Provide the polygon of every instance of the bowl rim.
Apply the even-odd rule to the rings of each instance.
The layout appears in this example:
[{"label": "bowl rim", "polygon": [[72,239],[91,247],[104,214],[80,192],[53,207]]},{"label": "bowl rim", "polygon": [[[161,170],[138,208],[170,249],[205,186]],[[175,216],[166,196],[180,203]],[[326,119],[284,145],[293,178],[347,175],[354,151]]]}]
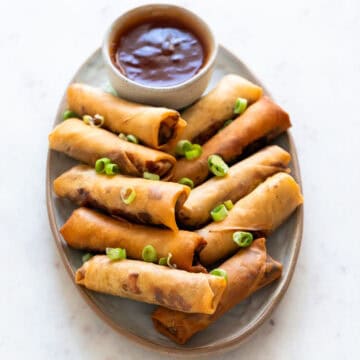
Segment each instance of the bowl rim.
[{"label": "bowl rim", "polygon": [[[76,285],[72,268],[63,248],[65,244],[60,235],[57,224],[54,209],[52,205],[52,184],[50,180],[50,157],[52,150],[48,149],[46,168],[46,202],[49,222],[55,243],[63,263],[73,283],[81,296],[93,311],[108,325],[120,334],[146,349],[150,349],[156,352],[169,355],[175,355],[179,357],[195,358],[197,357],[226,351],[227,352],[237,347],[250,337],[268,319],[287,291],[295,270],[301,246],[303,231],[304,214],[303,205],[300,205],[293,214],[297,218],[294,235],[295,240],[293,249],[290,256],[288,273],[282,277],[283,283],[275,292],[272,301],[267,303],[262,311],[251,321],[240,335],[231,338],[220,344],[210,345],[206,345],[195,348],[175,348],[160,344],[155,343],[131,332],[125,328],[118,325],[103,313],[99,306],[95,304],[88,292],[83,287]],[[292,162],[296,179],[302,190],[301,174],[294,139],[289,130],[284,134],[287,136],[289,144],[289,151],[292,155]],[[271,97],[270,93],[249,68],[235,55],[230,50],[219,44],[219,49],[236,62],[240,62],[246,71],[252,75],[258,85],[261,86],[266,94]],[[97,49],[86,59],[85,63],[91,59],[101,49]],[[71,83],[77,78],[75,74],[69,83]],[[61,101],[56,112],[58,113],[62,103]]]},{"label": "bowl rim", "polygon": [[[107,67],[109,67],[114,74],[123,81],[132,86],[137,88],[142,91],[164,93],[162,92],[177,91],[186,88],[196,82],[204,76],[212,69],[217,57],[219,45],[211,28],[200,16],[186,8],[172,4],[150,3],[127,10],[115,19],[108,28],[105,34],[102,44],[101,49],[104,61]],[[193,76],[187,80],[178,84],[167,86],[163,86],[159,87],[146,85],[138,83],[128,78],[114,65],[110,55],[109,48],[110,39],[119,22],[125,17],[132,13],[149,8],[154,8],[154,7],[163,9],[172,8],[183,12],[195,18],[204,28],[213,45],[213,49],[205,65]]]}]

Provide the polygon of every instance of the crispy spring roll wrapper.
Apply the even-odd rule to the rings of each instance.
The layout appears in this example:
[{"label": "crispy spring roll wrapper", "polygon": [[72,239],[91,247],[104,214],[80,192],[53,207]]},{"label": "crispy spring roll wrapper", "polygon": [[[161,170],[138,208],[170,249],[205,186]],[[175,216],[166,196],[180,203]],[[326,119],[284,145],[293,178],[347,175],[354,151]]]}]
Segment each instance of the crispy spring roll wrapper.
[{"label": "crispy spring roll wrapper", "polygon": [[226,163],[230,164],[251,147],[255,148],[268,142],[273,139],[278,135],[287,130],[291,125],[288,114],[267,97],[263,97],[249,107],[242,115],[237,118],[229,125],[220,131],[202,146],[203,151],[202,155],[198,158],[194,160],[187,160],[184,158],[178,160],[174,167],[174,172],[171,180],[177,182],[183,177],[188,177],[197,185],[203,182],[208,177],[209,173],[207,160],[210,155],[217,154],[221,156]]},{"label": "crispy spring roll wrapper", "polygon": [[182,139],[186,139],[196,143],[202,144],[217,132],[223,125],[225,121],[232,118],[236,99],[240,97],[247,99],[249,105],[258,100],[262,95],[262,89],[258,86],[243,78],[234,74],[230,74],[223,77],[214,89],[204,96],[193,105],[185,110],[182,114],[183,119],[188,123],[181,136]]},{"label": "crispy spring roll wrapper", "polygon": [[301,191],[299,186],[291,176],[285,173],[277,173],[258,186],[255,190],[243,198],[239,200],[229,212],[227,217],[222,222],[214,222],[197,231],[205,240],[207,244],[200,254],[200,260],[203,265],[209,265],[232,254],[237,251],[238,245],[233,241],[232,236],[235,231],[243,230],[263,234],[268,234],[282,224],[303,201]]},{"label": "crispy spring roll wrapper", "polygon": [[116,133],[134,134],[141,142],[150,147],[157,149],[165,150],[172,147],[176,143],[177,139],[186,126],[186,122],[182,119],[177,111],[170,109],[150,106],[134,103],[124,100],[105,92],[98,88],[83,84],[75,83],[70,85],[67,91],[67,99],[69,108],[80,115],[88,114],[93,116],[97,113],[105,117],[104,127]]},{"label": "crispy spring roll wrapper", "polygon": [[266,255],[264,239],[258,239],[248,248],[241,250],[235,255],[220,266],[220,268],[226,270],[228,277],[228,284],[215,313],[211,315],[199,314],[189,314],[160,307],[153,312],[152,319],[155,327],[159,332],[168,337],[177,343],[182,344],[186,343],[190,338],[198,332],[205,329],[213,323],[225,313],[260,288],[272,282],[281,276],[282,269],[282,265]]},{"label": "crispy spring roll wrapper", "polygon": [[73,248],[95,252],[105,252],[107,247],[114,248],[125,248],[129,258],[142,260],[142,251],[145,246],[152,245],[156,250],[159,259],[162,257],[166,257],[171,254],[171,263],[179,269],[183,269],[192,272],[206,272],[206,269],[198,263],[198,254],[206,244],[202,237],[194,232],[184,231],[174,232],[170,230],[159,229],[117,220],[87,208],[82,207],[75,210],[67,221],[62,227],[60,231],[65,241]]},{"label": "crispy spring roll wrapper", "polygon": [[129,175],[141,177],[145,171],[157,174],[162,178],[168,178],[171,174],[172,169],[175,163],[175,158],[170,155],[163,152],[125,141],[108,131],[87,125],[83,121],[76,119],[68,119],[60,124],[53,130],[49,136],[49,143],[51,149],[65,153],[69,156],[86,163],[91,166],[94,166],[97,159],[104,157],[109,158],[120,167],[122,173]]},{"label": "crispy spring roll wrapper", "polygon": [[[97,174],[95,170],[85,165],[79,165],[72,168],[54,180],[54,190],[57,196],[70,199],[80,206],[92,206],[104,210],[113,215],[120,216],[135,222],[148,224],[163,225],[175,231],[179,230],[178,229],[175,218],[175,210],[181,206],[188,196],[190,189],[186,186],[169,182],[147,180],[142,178],[134,178],[121,175],[109,176],[102,174]],[[127,205],[121,200],[121,191],[130,187],[133,188],[137,196],[132,203]]]},{"label": "crispy spring roll wrapper", "polygon": [[171,309],[177,310],[189,313],[194,313],[213,314],[217,307],[221,297],[226,287],[226,280],[223,278],[203,273],[192,273],[146,262],[134,260],[128,260],[112,261],[105,255],[97,255],[88,261],[76,272],[75,277],[76,283],[83,285],[88,289],[117,296],[124,297],[143,302],[161,305]]},{"label": "crispy spring roll wrapper", "polygon": [[198,227],[210,221],[211,219],[210,213],[213,208],[227,200],[232,200],[234,203],[252,191],[257,186],[267,178],[278,172],[288,171],[287,166],[291,159],[290,153],[275,145],[269,146],[231,167],[226,177],[214,177],[192,190],[188,198],[177,214],[181,223],[189,227]]}]

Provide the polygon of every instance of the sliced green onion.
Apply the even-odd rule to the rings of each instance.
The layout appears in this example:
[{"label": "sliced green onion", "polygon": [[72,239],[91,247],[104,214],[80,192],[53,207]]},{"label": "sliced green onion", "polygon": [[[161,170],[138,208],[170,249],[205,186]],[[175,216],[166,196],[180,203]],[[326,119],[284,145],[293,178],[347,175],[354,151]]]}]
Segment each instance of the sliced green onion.
[{"label": "sliced green onion", "polygon": [[226,200],[224,203],[225,206],[227,210],[231,210],[233,207],[234,206],[232,200]]},{"label": "sliced green onion", "polygon": [[70,110],[66,110],[65,112],[64,110],[63,116],[63,120],[66,120],[70,118],[79,118],[79,115],[76,113]]},{"label": "sliced green onion", "polygon": [[224,123],[222,128],[224,128],[231,124],[233,121],[232,119],[229,119],[224,122],[226,123]]},{"label": "sliced green onion", "polygon": [[144,247],[142,251],[142,257],[145,262],[156,262],[157,260],[157,253],[155,248],[151,245],[148,245]]},{"label": "sliced green onion", "polygon": [[107,175],[111,176],[116,174],[119,173],[119,169],[118,165],[117,165],[113,163],[110,163],[105,165],[105,171],[106,175]]},{"label": "sliced green onion", "polygon": [[163,258],[160,258],[158,264],[161,265],[166,266],[167,264],[167,259],[169,258],[165,257],[161,257]]},{"label": "sliced green onion", "polygon": [[110,164],[111,162],[112,161],[108,158],[106,158],[104,157],[97,160],[95,164],[95,169],[97,173],[104,173],[106,165]]},{"label": "sliced green onion", "polygon": [[238,231],[234,233],[233,234],[233,241],[240,247],[246,247],[250,246],[253,240],[253,235],[250,233],[248,232]]},{"label": "sliced green onion", "polygon": [[126,249],[118,248],[106,248],[106,255],[112,260],[119,260],[126,259]]},{"label": "sliced green onion", "polygon": [[228,281],[228,279],[227,272],[225,270],[218,268],[214,269],[209,273],[212,275],[225,278],[226,281]]},{"label": "sliced green onion", "polygon": [[181,140],[177,143],[175,151],[176,153],[176,154],[184,156],[186,151],[187,151],[191,150],[192,144],[190,141],[186,140]]},{"label": "sliced green onion", "polygon": [[201,156],[202,152],[202,147],[198,144],[193,144],[190,150],[186,151],[185,152],[185,156],[187,160],[192,160],[197,158]]},{"label": "sliced green onion", "polygon": [[94,117],[93,125],[96,127],[100,127],[104,124],[105,120],[104,116],[97,114],[95,114]]},{"label": "sliced green onion", "polygon": [[156,181],[160,180],[160,176],[158,174],[154,174],[149,172],[144,172],[143,174],[143,178],[150,180],[152,180]]},{"label": "sliced green onion", "polygon": [[127,141],[128,140],[126,135],[123,133],[121,133],[117,136],[121,139]]},{"label": "sliced green onion", "polygon": [[92,125],[93,124],[93,120],[92,116],[88,115],[83,115],[82,120],[83,118],[84,123],[88,125]]},{"label": "sliced green onion", "polygon": [[176,266],[178,265],[174,264],[171,263],[172,253],[169,253],[167,259],[167,265],[171,268],[177,269],[176,268],[178,267]]},{"label": "sliced green onion", "polygon": [[120,194],[121,196],[122,201],[127,205],[131,204],[135,199],[136,197],[136,193],[133,187],[128,187],[122,189]]},{"label": "sliced green onion", "polygon": [[194,184],[192,180],[186,177],[184,177],[179,180],[179,184],[185,185],[191,188],[192,189],[194,188]]},{"label": "sliced green onion", "polygon": [[93,257],[94,256],[90,253],[85,253],[82,257],[82,262],[84,263],[89,260],[89,259]]},{"label": "sliced green onion", "polygon": [[98,114],[94,115],[94,117],[91,116],[86,114],[87,115],[83,115],[83,117],[82,117],[85,124],[95,127],[100,127],[104,124],[105,120],[104,117]]},{"label": "sliced green onion", "polygon": [[208,158],[208,166],[210,171],[216,176],[225,176],[228,172],[229,168],[228,166],[219,155],[210,155]]},{"label": "sliced green onion", "polygon": [[224,204],[222,204],[217,206],[210,212],[212,219],[216,222],[218,222],[223,220],[227,217],[228,213],[228,212]]},{"label": "sliced green onion", "polygon": [[136,136],[135,136],[131,134],[130,134],[126,136],[127,140],[132,143],[137,144],[139,144],[139,141]]},{"label": "sliced green onion", "polygon": [[247,103],[247,99],[242,98],[238,97],[235,103],[234,112],[234,114],[241,114],[246,110],[248,102]]}]

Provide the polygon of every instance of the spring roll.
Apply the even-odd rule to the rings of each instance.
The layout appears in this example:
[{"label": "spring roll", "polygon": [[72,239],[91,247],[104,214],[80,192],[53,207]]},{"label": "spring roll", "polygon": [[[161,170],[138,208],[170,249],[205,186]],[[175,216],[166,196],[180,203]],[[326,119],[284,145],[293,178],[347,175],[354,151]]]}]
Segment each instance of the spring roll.
[{"label": "spring roll", "polygon": [[274,145],[265,148],[253,155],[238,163],[230,168],[226,177],[214,177],[192,190],[188,198],[179,211],[178,216],[182,224],[191,227],[198,227],[210,221],[211,219],[210,213],[213,208],[227,200],[231,200],[234,203],[249,193],[258,185],[268,177],[278,172],[289,171],[287,168],[291,158],[290,154],[281,148]]},{"label": "spring roll", "polygon": [[203,265],[209,265],[234,253],[238,250],[238,245],[233,241],[232,237],[234,232],[244,230],[266,235],[280,226],[303,201],[299,185],[295,181],[291,176],[285,173],[277,173],[258,186],[255,190],[243,198],[239,200],[229,212],[227,217],[222,222],[214,222],[197,231],[205,240],[207,244],[200,254],[200,260]]},{"label": "spring roll", "polygon": [[235,255],[220,266],[220,268],[226,271],[228,276],[228,284],[215,313],[211,315],[199,314],[189,314],[160,307],[156,309],[152,316],[153,323],[157,330],[177,343],[182,344],[186,343],[190,338],[198,332],[205,329],[212,324],[225,313],[260,288],[265,286],[281,276],[282,269],[282,265],[267,255],[264,243],[264,239],[258,239],[248,248],[241,250]]},{"label": "spring roll", "polygon": [[217,154],[221,156],[226,163],[230,164],[245,152],[248,152],[250,146],[255,149],[260,146],[265,144],[287,129],[291,126],[288,114],[267,97],[263,97],[251,106],[240,116],[229,125],[220,131],[202,146],[203,151],[201,156],[194,160],[188,160],[183,158],[175,163],[172,181],[178,182],[182,177],[189,177],[196,185],[201,183],[208,177],[209,173],[207,160],[210,155]]},{"label": "spring roll", "polygon": [[60,231],[65,241],[73,248],[95,252],[105,252],[107,247],[114,248],[125,248],[129,258],[142,260],[142,251],[145,246],[151,245],[155,248],[158,258],[167,257],[171,254],[171,263],[174,267],[192,272],[206,272],[205,268],[198,263],[198,255],[201,250],[206,244],[202,237],[194,232],[184,231],[175,232],[168,230],[134,224],[124,221],[119,221],[90,209],[82,207],[75,210],[67,221],[62,227]]},{"label": "spring roll", "polygon": [[68,119],[57,126],[49,136],[49,140],[50,148],[64,153],[93,167],[97,159],[104,157],[110,158],[112,162],[118,165],[122,173],[129,175],[141,177],[145,171],[157,174],[162,178],[168,179],[171,174],[172,169],[175,163],[175,158],[163,152],[155,150],[136,144],[122,140],[117,136],[106,130],[86,125],[83,121],[76,119]]},{"label": "spring roll", "polygon": [[117,133],[134,134],[141,142],[150,147],[163,150],[170,148],[176,143],[177,139],[186,126],[186,122],[182,119],[177,111],[165,108],[155,107],[134,103],[124,100],[105,92],[100,89],[84,84],[75,83],[69,86],[67,93],[67,99],[69,108],[80,115],[87,114],[93,116],[98,113],[106,118],[103,127]]},{"label": "spring roll", "polygon": [[224,76],[213,90],[199,100],[193,105],[185,110],[182,114],[183,119],[188,123],[181,136],[182,139],[186,139],[196,143],[202,144],[217,132],[223,125],[225,121],[231,119],[234,113],[234,106],[237,98],[241,97],[247,99],[249,105],[258,100],[262,95],[262,89],[258,86],[245,79],[240,76],[233,74],[229,74]]},{"label": "spring roll", "polygon": [[[162,225],[176,231],[178,230],[175,218],[175,209],[179,208],[189,195],[190,189],[186,186],[179,184],[167,182],[147,180],[142,178],[134,178],[121,175],[109,176],[102,174],[97,174],[95,170],[85,165],[78,165],[69,170],[54,180],[54,190],[57,196],[70,199],[80,206],[92,206],[103,210],[113,215],[119,216],[135,222],[149,224]],[[122,199],[121,193],[131,188],[135,192],[136,196],[131,204],[125,204]]]},{"label": "spring roll", "polygon": [[133,260],[128,260],[112,261],[105,255],[98,255],[85,262],[81,268],[77,270],[75,277],[76,283],[82,285],[91,290],[127,298],[148,303],[161,305],[171,309],[177,310],[189,313],[194,313],[213,314],[226,287],[226,281],[224,278],[202,273],[192,273],[146,262]]}]

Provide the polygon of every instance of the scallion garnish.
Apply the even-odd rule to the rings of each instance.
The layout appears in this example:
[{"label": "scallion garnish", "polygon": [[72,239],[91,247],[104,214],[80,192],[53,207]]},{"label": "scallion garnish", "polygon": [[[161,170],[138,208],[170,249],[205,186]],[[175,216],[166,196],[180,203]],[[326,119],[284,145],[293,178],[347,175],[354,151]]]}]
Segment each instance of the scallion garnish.
[{"label": "scallion garnish", "polygon": [[250,246],[253,240],[253,235],[250,233],[248,232],[238,231],[234,233],[233,234],[233,241],[240,247],[246,247]]},{"label": "scallion garnish", "polygon": [[179,180],[179,184],[185,185],[191,188],[192,189],[194,188],[194,184],[192,180],[186,177],[184,177]]},{"label": "scallion garnish", "polygon": [[187,151],[191,150],[192,144],[190,141],[186,140],[181,140],[177,143],[175,151],[177,155],[181,155],[184,156],[186,151]]},{"label": "scallion garnish", "polygon": [[227,272],[225,270],[218,268],[211,270],[210,273],[210,274],[216,276],[225,278],[226,281],[228,281],[228,279]]},{"label": "scallion garnish", "polygon": [[135,199],[136,197],[136,193],[133,187],[122,188],[120,195],[123,202],[127,205],[131,204]]},{"label": "scallion garnish", "polygon": [[224,123],[222,128],[224,128],[231,124],[233,121],[232,119],[229,119],[224,122],[226,123]]},{"label": "scallion garnish", "polygon": [[127,136],[123,133],[121,133],[117,136],[121,139],[127,141]]},{"label": "scallion garnish", "polygon": [[106,255],[112,260],[119,260],[126,259],[126,249],[118,248],[106,248]]},{"label": "scallion garnish", "polygon": [[225,176],[228,172],[229,168],[228,166],[219,155],[210,155],[208,158],[208,166],[210,171],[216,176]]},{"label": "scallion garnish", "polygon": [[126,136],[127,141],[128,141],[135,144],[139,144],[139,141],[137,137],[131,134],[130,134]]},{"label": "scallion garnish", "polygon": [[152,180],[156,181],[160,180],[160,176],[158,174],[154,174],[149,172],[144,172],[143,174],[143,178],[150,180]]},{"label": "scallion garnish", "polygon": [[118,173],[119,173],[119,169],[118,165],[117,165],[113,163],[109,163],[105,165],[105,171],[106,175],[112,176]]},{"label": "scallion garnish", "polygon": [[224,204],[221,204],[217,206],[210,212],[212,219],[216,222],[218,222],[223,220],[227,217],[228,213],[228,212]]},{"label": "scallion garnish", "polygon": [[106,165],[111,164],[111,160],[109,158],[105,158],[105,157],[97,160],[95,164],[95,169],[97,173],[104,173]]},{"label": "scallion garnish", "polygon": [[242,98],[238,97],[235,103],[234,110],[234,114],[241,114],[246,110],[248,102],[247,103],[247,99]]},{"label": "scallion garnish", "polygon": [[201,156],[202,153],[202,149],[201,145],[197,144],[192,144],[191,149],[187,151],[185,151],[185,158],[188,160],[192,160],[197,158]]},{"label": "scallion garnish", "polygon": [[148,245],[144,247],[142,251],[142,257],[145,262],[156,262],[157,260],[157,253],[155,248],[151,245]]},{"label": "scallion garnish", "polygon": [[63,116],[63,120],[66,120],[70,118],[79,118],[79,115],[76,113],[70,110],[66,110],[65,112],[64,110]]},{"label": "scallion garnish", "polygon": [[226,200],[224,203],[225,206],[227,210],[231,210],[233,207],[234,206],[232,200]]}]

